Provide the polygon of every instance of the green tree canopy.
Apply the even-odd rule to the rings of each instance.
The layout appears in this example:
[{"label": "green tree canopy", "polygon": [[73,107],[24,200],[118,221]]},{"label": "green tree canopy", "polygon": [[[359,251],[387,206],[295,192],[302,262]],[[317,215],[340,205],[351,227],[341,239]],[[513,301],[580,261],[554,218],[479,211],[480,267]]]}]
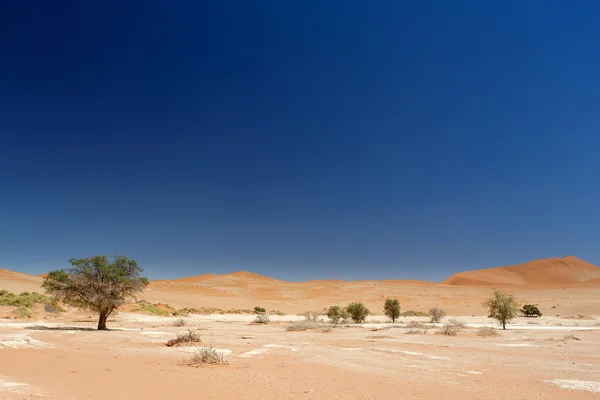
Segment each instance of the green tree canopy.
[{"label": "green tree canopy", "polygon": [[109,261],[106,255],[102,255],[79,259],[73,258],[69,260],[72,267],[66,270],[61,269],[50,272],[43,282],[43,288],[56,299],[70,305],[79,307],[99,313],[98,330],[106,330],[106,321],[114,310],[143,291],[150,281],[145,277],[141,276],[143,269],[139,267],[136,261],[123,256],[115,256],[113,262]]},{"label": "green tree canopy", "polygon": [[392,321],[394,324],[396,320],[400,315],[400,310],[401,312],[400,304],[398,299],[395,299],[387,298],[384,304],[384,313],[388,318],[392,319]]},{"label": "green tree canopy", "polygon": [[487,309],[490,318],[497,319],[505,330],[506,328],[506,323],[508,323],[518,315],[518,305],[513,295],[505,293],[504,291],[494,289],[492,296],[482,305]]}]

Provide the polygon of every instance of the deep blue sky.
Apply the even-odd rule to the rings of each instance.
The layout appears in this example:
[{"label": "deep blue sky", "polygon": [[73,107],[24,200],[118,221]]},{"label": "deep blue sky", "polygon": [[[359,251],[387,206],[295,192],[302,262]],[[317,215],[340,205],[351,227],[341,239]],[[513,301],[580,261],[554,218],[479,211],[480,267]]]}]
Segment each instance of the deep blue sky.
[{"label": "deep blue sky", "polygon": [[523,262],[535,258],[573,254],[600,265],[600,1],[530,1],[425,1],[176,1],[31,2],[10,0],[0,5],[0,266],[34,274],[68,265],[68,258],[103,253],[128,255],[138,260],[152,279],[245,269],[287,280],[327,278],[360,279],[396,278],[442,280],[456,271]]}]

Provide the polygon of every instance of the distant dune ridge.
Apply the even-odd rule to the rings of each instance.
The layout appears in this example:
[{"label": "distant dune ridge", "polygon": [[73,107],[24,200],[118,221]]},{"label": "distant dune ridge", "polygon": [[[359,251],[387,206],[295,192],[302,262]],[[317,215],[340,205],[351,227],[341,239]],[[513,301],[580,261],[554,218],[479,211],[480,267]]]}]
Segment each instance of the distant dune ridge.
[{"label": "distant dune ridge", "polygon": [[451,285],[466,286],[520,285],[545,285],[552,286],[568,284],[596,283],[600,282],[600,268],[574,256],[569,256],[561,258],[553,258],[534,260],[522,264],[462,272],[453,275],[447,279],[443,283]]}]

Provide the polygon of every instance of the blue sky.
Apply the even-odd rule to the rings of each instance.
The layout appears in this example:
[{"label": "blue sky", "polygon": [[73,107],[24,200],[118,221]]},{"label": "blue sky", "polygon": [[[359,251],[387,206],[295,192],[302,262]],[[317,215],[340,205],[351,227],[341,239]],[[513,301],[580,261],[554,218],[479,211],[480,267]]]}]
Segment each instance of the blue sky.
[{"label": "blue sky", "polygon": [[293,1],[166,2],[153,0],[117,2],[8,2],[0,15],[0,267],[35,273],[66,266],[69,258],[102,253],[128,255],[138,260],[152,279],[244,269],[283,279],[410,279],[441,280],[455,272],[573,254],[600,265],[600,156],[600,34],[598,2],[444,1],[419,2]]}]

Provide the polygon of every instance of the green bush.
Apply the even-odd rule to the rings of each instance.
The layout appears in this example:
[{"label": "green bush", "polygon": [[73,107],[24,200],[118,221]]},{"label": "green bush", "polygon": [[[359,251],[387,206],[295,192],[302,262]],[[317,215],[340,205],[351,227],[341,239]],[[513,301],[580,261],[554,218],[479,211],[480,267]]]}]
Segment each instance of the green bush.
[{"label": "green bush", "polygon": [[12,293],[6,292],[0,297],[0,305],[31,308],[37,304],[44,304],[50,302],[49,298],[39,293],[35,292],[31,293],[27,292],[23,292],[18,296]]},{"label": "green bush", "polygon": [[327,317],[336,325],[340,323],[345,324],[350,317],[350,315],[347,310],[335,305],[336,306],[332,306],[328,309],[327,316]]},{"label": "green bush", "polygon": [[388,318],[392,319],[392,321],[394,324],[396,320],[400,315],[400,304],[398,299],[393,299],[387,298],[384,304],[384,313]]},{"label": "green bush", "polygon": [[540,317],[543,315],[542,314],[536,305],[527,304],[522,307],[521,311],[524,315],[526,317]]},{"label": "green bush", "polygon": [[346,309],[352,319],[356,323],[361,323],[365,321],[370,312],[362,303],[358,302],[354,302],[347,305]]},{"label": "green bush", "polygon": [[257,306],[255,307],[254,308],[254,312],[258,314],[262,314],[266,312],[265,308],[264,308]]},{"label": "green bush", "polygon": [[21,306],[22,307],[18,307],[15,311],[14,309],[13,314],[20,318],[30,318],[32,317],[32,313],[31,312],[27,307]]},{"label": "green bush", "polygon": [[163,316],[169,316],[170,314],[169,312],[159,308],[154,304],[146,302],[142,302],[144,303],[137,303],[137,305],[133,310],[132,308],[132,312],[147,312],[154,315]]}]

